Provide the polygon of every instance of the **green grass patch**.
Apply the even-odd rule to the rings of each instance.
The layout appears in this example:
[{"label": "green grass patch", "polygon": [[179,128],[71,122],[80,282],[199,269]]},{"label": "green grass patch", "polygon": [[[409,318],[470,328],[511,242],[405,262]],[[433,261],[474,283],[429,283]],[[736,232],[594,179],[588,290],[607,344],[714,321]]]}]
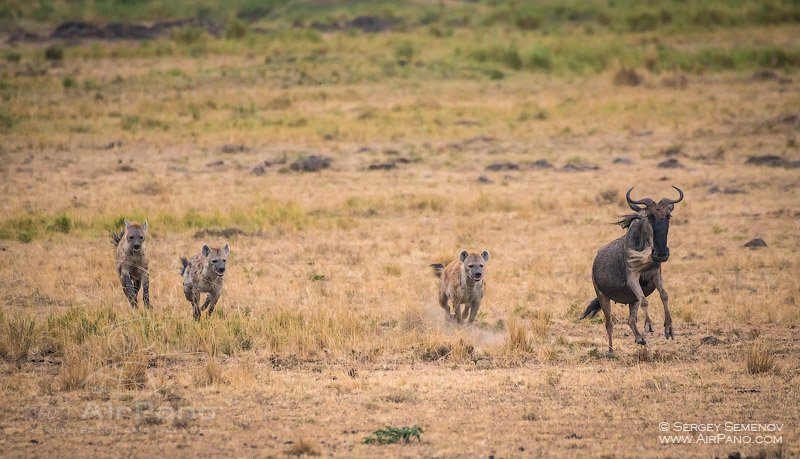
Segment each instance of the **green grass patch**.
[{"label": "green grass patch", "polygon": [[412,427],[396,427],[388,426],[385,428],[374,431],[372,435],[364,438],[362,442],[366,444],[383,444],[408,443],[415,438],[419,441],[421,441],[420,435],[424,432],[420,426],[416,425]]}]

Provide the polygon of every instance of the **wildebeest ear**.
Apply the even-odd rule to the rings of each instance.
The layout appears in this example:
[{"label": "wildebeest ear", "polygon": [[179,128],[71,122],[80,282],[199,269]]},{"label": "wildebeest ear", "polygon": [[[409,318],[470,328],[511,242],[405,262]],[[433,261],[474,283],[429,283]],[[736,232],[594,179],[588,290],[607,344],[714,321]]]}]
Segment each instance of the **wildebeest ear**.
[{"label": "wildebeest ear", "polygon": [[459,255],[459,258],[461,262],[464,262],[469,255],[469,254],[466,250],[462,250]]},{"label": "wildebeest ear", "polygon": [[131,223],[128,219],[124,219],[124,224],[127,230],[128,226],[129,228]]},{"label": "wildebeest ear", "polygon": [[229,245],[227,242],[223,248],[223,251],[226,256],[229,255],[230,251]]},{"label": "wildebeest ear", "polygon": [[210,249],[208,245],[204,244],[201,249],[201,252],[202,256],[207,257],[210,253]]},{"label": "wildebeest ear", "polygon": [[490,257],[490,253],[486,250],[485,250],[481,252],[481,256],[484,260],[484,261],[488,262]]},{"label": "wildebeest ear", "polygon": [[145,220],[142,225],[142,230],[146,232],[148,229],[148,224],[147,220]]}]

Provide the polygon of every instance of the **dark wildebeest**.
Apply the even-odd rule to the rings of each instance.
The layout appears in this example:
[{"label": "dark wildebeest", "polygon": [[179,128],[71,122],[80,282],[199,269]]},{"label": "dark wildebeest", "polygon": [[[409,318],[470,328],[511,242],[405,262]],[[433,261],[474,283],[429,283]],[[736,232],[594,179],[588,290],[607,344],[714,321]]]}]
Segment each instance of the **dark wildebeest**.
[{"label": "dark wildebeest", "polygon": [[617,223],[628,230],[626,234],[601,248],[595,257],[592,270],[593,283],[597,297],[589,304],[581,318],[593,317],[602,309],[604,315],[609,345],[609,353],[613,352],[612,339],[612,323],[610,301],[629,305],[629,316],[628,323],[635,337],[635,342],[643,345],[647,342],[639,332],[636,325],[638,308],[642,307],[645,318],[645,331],[652,332],[652,325],[648,312],[648,301],[646,297],[657,289],[664,307],[664,316],[665,337],[674,339],[667,292],[664,288],[660,264],[667,261],[670,255],[667,241],[671,212],[675,204],[682,201],[684,194],[679,188],[672,186],[679,192],[679,198],[675,200],[664,198],[657,203],[648,197],[637,201],[631,199],[632,187],[626,194],[627,203],[636,213],[625,216]]}]

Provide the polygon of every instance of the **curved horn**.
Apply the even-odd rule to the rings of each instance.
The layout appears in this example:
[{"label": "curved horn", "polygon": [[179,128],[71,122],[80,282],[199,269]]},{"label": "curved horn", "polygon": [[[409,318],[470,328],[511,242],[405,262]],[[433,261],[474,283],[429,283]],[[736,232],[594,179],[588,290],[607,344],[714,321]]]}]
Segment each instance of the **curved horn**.
[{"label": "curved horn", "polygon": [[652,204],[652,200],[648,198],[644,198],[638,201],[631,199],[630,194],[634,187],[631,187],[626,194],[626,199],[629,206],[633,210],[638,212],[643,209],[637,205],[643,205],[647,206]]},{"label": "curved horn", "polygon": [[684,197],[684,193],[683,192],[680,188],[673,186],[671,186],[679,192],[679,198],[676,200],[672,200],[668,198],[663,198],[663,200],[670,204],[674,204],[678,203],[682,201]]}]

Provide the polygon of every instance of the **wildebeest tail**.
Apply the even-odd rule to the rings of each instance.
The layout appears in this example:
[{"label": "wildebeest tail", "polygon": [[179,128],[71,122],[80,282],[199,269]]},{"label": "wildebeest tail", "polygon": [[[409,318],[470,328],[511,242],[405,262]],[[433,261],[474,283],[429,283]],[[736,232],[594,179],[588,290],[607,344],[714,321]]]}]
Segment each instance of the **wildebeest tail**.
[{"label": "wildebeest tail", "polygon": [[430,265],[433,269],[436,276],[437,277],[441,278],[443,270],[444,270],[444,265],[440,263],[436,263]]},{"label": "wildebeest tail", "polygon": [[184,275],[189,263],[188,259],[187,259],[184,257],[180,257],[181,265],[180,275]]},{"label": "wildebeest tail", "polygon": [[124,228],[120,233],[112,232],[112,242],[115,248],[116,247],[117,247],[122,239],[124,235]]},{"label": "wildebeest tail", "polygon": [[601,310],[601,306],[599,300],[595,297],[589,304],[583,314],[580,318],[580,320],[587,318],[592,318],[597,315],[600,310]]}]

